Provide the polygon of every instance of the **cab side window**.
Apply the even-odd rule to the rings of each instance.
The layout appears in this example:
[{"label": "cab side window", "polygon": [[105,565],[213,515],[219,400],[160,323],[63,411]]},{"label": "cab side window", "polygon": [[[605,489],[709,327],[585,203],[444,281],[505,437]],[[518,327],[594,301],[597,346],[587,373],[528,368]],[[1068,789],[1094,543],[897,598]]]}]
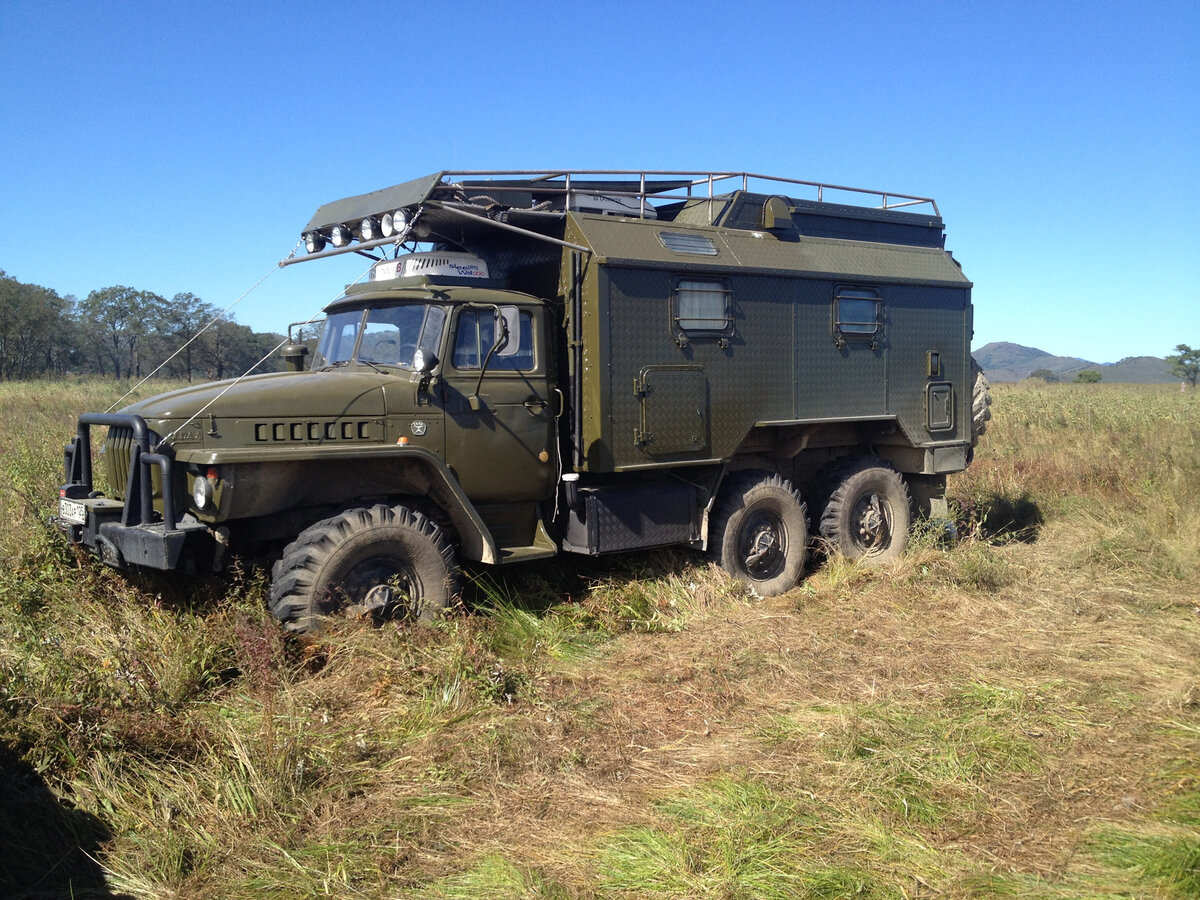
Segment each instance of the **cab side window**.
[{"label": "cab side window", "polygon": [[[460,370],[477,370],[481,368],[495,342],[496,330],[496,317],[493,309],[467,309],[460,314],[452,358],[453,367]],[[498,351],[492,357],[488,367],[488,371],[529,371],[535,367],[532,315],[523,309],[519,314],[519,336],[514,335],[519,341],[517,352],[505,356]]]}]

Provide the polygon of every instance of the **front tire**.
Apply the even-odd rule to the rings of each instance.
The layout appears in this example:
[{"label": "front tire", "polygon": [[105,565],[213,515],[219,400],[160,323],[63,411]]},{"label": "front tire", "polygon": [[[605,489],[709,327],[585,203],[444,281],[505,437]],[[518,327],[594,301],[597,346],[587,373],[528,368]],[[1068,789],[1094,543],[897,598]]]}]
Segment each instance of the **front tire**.
[{"label": "front tire", "polygon": [[821,516],[819,531],[832,550],[851,560],[863,560],[873,563],[888,563],[898,558],[906,547],[911,519],[910,498],[900,474],[884,461],[874,457],[863,457],[852,460],[834,471],[830,478],[831,489]]},{"label": "front tire", "polygon": [[403,615],[425,622],[433,620],[457,595],[458,572],[451,547],[440,528],[427,517],[404,506],[379,506],[352,509],[308,527],[285,550],[273,568],[270,601],[271,613],[293,631],[315,631],[321,619],[339,614],[384,616]]},{"label": "front tire", "polygon": [[794,587],[803,573],[808,553],[808,531],[806,507],[799,494],[786,479],[764,472],[742,472],[731,476],[722,490],[723,497],[710,530],[709,551],[714,561],[733,577],[748,584],[761,596],[772,596],[784,593]]}]

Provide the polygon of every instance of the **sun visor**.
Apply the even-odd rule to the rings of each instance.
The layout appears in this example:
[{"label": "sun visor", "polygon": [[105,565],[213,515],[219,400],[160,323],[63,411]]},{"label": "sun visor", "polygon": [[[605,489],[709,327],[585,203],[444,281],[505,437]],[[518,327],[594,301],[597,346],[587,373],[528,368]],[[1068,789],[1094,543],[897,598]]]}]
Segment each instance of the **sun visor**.
[{"label": "sun visor", "polygon": [[426,200],[441,181],[444,173],[435,174],[365,194],[334,201],[320,206],[301,233],[325,228],[338,223],[357,222],[366,217],[377,217],[396,209],[414,206]]}]

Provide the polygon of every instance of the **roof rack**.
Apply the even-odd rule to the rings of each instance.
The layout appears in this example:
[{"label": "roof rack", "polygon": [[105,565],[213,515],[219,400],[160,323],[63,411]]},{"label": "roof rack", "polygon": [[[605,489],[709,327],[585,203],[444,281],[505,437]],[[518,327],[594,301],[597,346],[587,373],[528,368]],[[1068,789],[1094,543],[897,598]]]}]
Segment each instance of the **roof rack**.
[{"label": "roof rack", "polygon": [[[927,197],[744,172],[652,170],[564,170],[479,170],[443,171],[395,186],[321,205],[302,232],[309,254],[281,261],[281,265],[376,248],[421,236],[421,220],[453,219],[487,220],[489,224],[576,249],[587,250],[538,232],[537,219],[544,215],[560,218],[567,209],[584,209],[601,200],[623,215],[643,218],[654,217],[656,205],[725,197],[737,191],[779,195],[808,202],[886,211],[927,205],[935,216],[941,216],[935,200]],[[793,197],[798,186],[813,197]],[[336,249],[323,250],[328,240]]]}]

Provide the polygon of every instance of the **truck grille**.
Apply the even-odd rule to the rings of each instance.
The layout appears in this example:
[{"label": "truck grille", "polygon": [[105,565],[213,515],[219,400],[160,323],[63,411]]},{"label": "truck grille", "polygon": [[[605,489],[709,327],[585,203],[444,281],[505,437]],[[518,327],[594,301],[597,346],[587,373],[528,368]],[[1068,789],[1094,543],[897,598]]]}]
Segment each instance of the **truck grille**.
[{"label": "truck grille", "polygon": [[[126,427],[110,427],[104,443],[104,470],[108,483],[108,493],[118,498],[124,497],[129,476],[129,470],[134,444],[133,429]],[[154,497],[161,498],[161,472],[157,467],[153,467],[151,473]],[[150,438],[151,448],[157,442],[158,436],[151,431]]]}]

